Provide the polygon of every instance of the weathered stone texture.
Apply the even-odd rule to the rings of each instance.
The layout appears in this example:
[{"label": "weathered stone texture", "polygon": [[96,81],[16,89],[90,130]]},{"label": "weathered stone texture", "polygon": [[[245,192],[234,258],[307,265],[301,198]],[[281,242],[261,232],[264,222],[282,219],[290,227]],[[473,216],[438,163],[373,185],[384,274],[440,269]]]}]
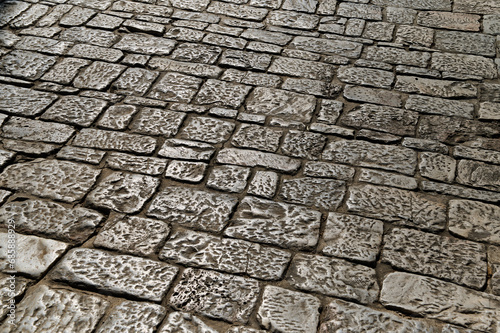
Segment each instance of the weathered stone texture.
[{"label": "weathered stone texture", "polygon": [[492,165],[477,161],[465,160],[461,160],[458,164],[456,181],[462,184],[477,187],[481,187],[489,190],[500,191],[500,166],[496,165]]},{"label": "weathered stone texture", "polygon": [[235,128],[235,124],[231,122],[215,119],[208,117],[194,117],[189,119],[186,125],[180,133],[180,137],[184,139],[200,141],[211,143],[220,143],[227,140]]},{"label": "weathered stone texture", "polygon": [[135,134],[131,134],[118,132],[93,129],[82,129],[76,136],[72,143],[76,146],[114,150],[127,152],[144,153],[150,153],[156,148],[156,139],[149,137]]},{"label": "weathered stone texture", "polygon": [[232,148],[227,148],[220,151],[216,159],[218,163],[227,164],[255,167],[253,166],[259,166],[285,172],[293,172],[300,168],[301,164],[299,160],[277,154],[260,152],[260,151],[238,149]]},{"label": "weathered stone texture", "polygon": [[306,178],[288,179],[283,181],[279,196],[283,201],[300,204],[307,206],[312,206],[331,211],[336,210],[340,204],[344,196],[346,189],[344,181],[304,177]]},{"label": "weathered stone texture", "polygon": [[460,97],[476,98],[478,92],[475,86],[467,82],[440,80],[421,78],[410,76],[398,76],[395,85],[395,89],[398,90],[409,93],[416,93],[426,95],[449,98]]},{"label": "weathered stone texture", "polygon": [[217,330],[213,329],[203,322],[200,318],[188,313],[184,312],[177,311],[169,314],[164,326],[157,333],[165,333],[188,332],[218,333],[221,333]]},{"label": "weathered stone texture", "polygon": [[124,301],[112,309],[109,315],[97,329],[96,333],[103,333],[115,331],[126,333],[141,332],[148,333],[152,333],[164,317],[166,312],[165,308],[157,304],[129,301]]}]

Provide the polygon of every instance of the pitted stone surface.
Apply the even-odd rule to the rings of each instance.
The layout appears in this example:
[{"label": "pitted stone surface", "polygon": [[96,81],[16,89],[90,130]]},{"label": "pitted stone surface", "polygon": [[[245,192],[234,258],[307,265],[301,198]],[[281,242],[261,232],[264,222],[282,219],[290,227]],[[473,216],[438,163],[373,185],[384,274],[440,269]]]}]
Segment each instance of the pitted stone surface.
[{"label": "pitted stone surface", "polygon": [[253,279],[245,278],[233,275],[204,270],[197,270],[189,268],[184,271],[181,279],[174,289],[170,300],[171,304],[180,309],[186,311],[192,311],[216,319],[221,319],[232,322],[246,323],[249,319],[250,315],[254,308],[259,294],[259,282]]},{"label": "pitted stone surface", "polygon": [[291,130],[285,137],[281,150],[284,154],[289,156],[298,157],[309,159],[318,159],[320,156],[324,146],[325,146],[327,139],[326,137],[320,134],[299,131]]},{"label": "pitted stone surface", "polygon": [[229,217],[237,203],[237,199],[229,195],[196,190],[185,187],[178,187],[172,186],[166,188],[155,197],[146,215],[152,216],[189,227],[210,231],[221,231],[229,220]]},{"label": "pitted stone surface", "polygon": [[250,90],[250,87],[244,85],[209,79],[209,80],[204,83],[199,92],[195,100],[195,103],[200,104],[213,104],[230,107],[237,108],[242,104],[246,96]]},{"label": "pitted stone surface", "polygon": [[188,120],[187,124],[180,133],[180,137],[183,139],[202,141],[210,143],[218,143],[226,141],[235,128],[235,124],[231,122],[205,117],[194,117]]},{"label": "pitted stone surface", "polygon": [[304,207],[276,202],[252,197],[245,197],[240,204],[231,223],[226,229],[224,234],[231,237],[240,238],[263,243],[273,244],[284,247],[288,247],[309,248],[316,245],[318,241],[321,213]]},{"label": "pitted stone surface", "polygon": [[242,192],[246,186],[248,177],[250,176],[250,169],[248,168],[237,166],[215,166],[212,170],[208,178],[207,183],[207,187],[223,191],[238,193]]},{"label": "pitted stone surface", "polygon": [[489,190],[500,191],[500,165],[492,165],[477,161],[467,160],[462,160],[458,163],[457,176],[456,181],[462,184],[477,187],[481,187]]},{"label": "pitted stone surface", "polygon": [[148,96],[154,98],[174,102],[190,102],[196,93],[201,83],[201,79],[182,74],[174,73],[167,73],[152,89]]},{"label": "pitted stone surface", "polygon": [[40,114],[45,109],[54,101],[57,99],[57,95],[50,93],[33,90],[15,86],[3,84],[0,84],[0,93],[4,98],[0,99],[0,111],[26,116],[32,116]]},{"label": "pitted stone surface", "polygon": [[20,276],[8,275],[0,272],[0,299],[2,303],[0,307],[0,318],[4,318],[10,311],[9,304],[10,306],[10,299],[13,297],[18,297],[22,295],[26,290],[30,284],[31,284],[32,280]]},{"label": "pitted stone surface", "polygon": [[158,333],[166,333],[189,332],[215,333],[221,333],[213,329],[207,325],[198,317],[185,312],[173,312],[168,315],[165,324]]},{"label": "pitted stone surface", "polygon": [[270,171],[256,171],[255,175],[251,181],[247,193],[267,198],[272,198],[276,192],[277,187],[279,179],[279,177],[277,173]]},{"label": "pitted stone surface", "polygon": [[118,132],[93,129],[83,129],[78,133],[73,141],[74,145],[78,146],[102,149],[108,149],[127,152],[144,153],[150,153],[156,148],[156,139],[142,135],[122,133]]},{"label": "pitted stone surface", "polygon": [[[156,261],[125,255],[115,255],[99,250],[83,248],[76,248],[67,253],[64,257],[50,273],[50,277],[56,281],[64,281],[79,286],[88,286],[102,291],[120,295],[127,295],[139,298],[158,302],[162,300],[178,271],[176,267]],[[96,261],[103,264],[96,266]]]},{"label": "pitted stone surface", "polygon": [[96,61],[84,70],[75,78],[73,83],[76,88],[80,88],[102,90],[109,86],[125,69],[126,67],[122,65],[115,64],[111,64],[103,62]]},{"label": "pitted stone surface", "polygon": [[40,141],[56,143],[64,143],[72,136],[75,131],[73,127],[61,124],[41,121],[18,117],[12,117],[2,126],[2,136],[13,139],[18,139],[32,141]]},{"label": "pitted stone surface", "polygon": [[213,154],[215,150],[213,145],[208,144],[195,141],[176,139],[167,139],[164,144],[161,148],[158,154],[165,157],[169,158],[182,159],[189,159],[206,161],[210,159]]},{"label": "pitted stone surface", "polygon": [[114,152],[109,154],[106,160],[106,163],[110,168],[114,169],[146,174],[151,175],[158,175],[162,174],[165,170],[167,164],[167,160],[159,158],[151,157],[138,156],[127,154]]},{"label": "pitted stone surface", "polygon": [[272,129],[261,126],[255,125],[243,124],[236,132],[232,140],[232,144],[237,147],[253,148],[254,149],[272,152],[274,152],[278,149],[279,143],[280,138],[282,137],[283,131],[276,129]]},{"label": "pitted stone surface", "polygon": [[5,333],[30,333],[48,331],[56,333],[73,332],[89,333],[93,332],[101,318],[104,314],[110,303],[102,297],[90,294],[84,294],[62,289],[54,289],[44,285],[40,285],[35,288],[30,290],[19,304],[17,310],[16,325],[11,325],[8,321],[4,321],[0,328],[0,332]]},{"label": "pitted stone surface", "polygon": [[135,118],[128,127],[135,133],[150,135],[161,135],[165,137],[170,137],[176,134],[186,115],[184,113],[152,108],[144,108],[139,111]]},{"label": "pitted stone surface", "polygon": [[128,301],[124,301],[112,309],[110,314],[98,328],[96,333],[104,333],[113,331],[117,331],[127,333],[137,332],[152,333],[164,317],[166,312],[165,308],[157,304]]},{"label": "pitted stone surface", "polygon": [[344,181],[313,178],[305,177],[307,178],[301,178],[284,180],[282,184],[279,197],[286,202],[301,204],[307,206],[312,206],[331,211],[337,209],[343,199],[346,189]]},{"label": "pitted stone surface", "polygon": [[[105,101],[94,98],[71,96],[66,96],[61,98],[40,117],[43,119],[61,122],[83,126],[90,126],[104,109],[107,104]],[[82,110],[86,110],[83,114]]]},{"label": "pitted stone surface", "polygon": [[205,175],[205,171],[207,167],[207,164],[202,162],[178,161],[171,161],[168,166],[165,173],[165,177],[169,177],[173,179],[189,182],[201,182]]},{"label": "pitted stone surface", "polygon": [[135,53],[149,54],[162,55],[166,55],[170,54],[173,49],[175,45],[175,41],[167,39],[140,34],[126,34],[116,45],[115,43],[114,47],[123,51],[127,51]]},{"label": "pitted stone surface", "polygon": [[231,148],[227,148],[220,151],[217,156],[217,162],[227,164],[255,167],[253,166],[259,166],[285,172],[293,172],[300,168],[300,162],[299,160],[276,154],[260,152],[259,151],[238,149]]},{"label": "pitted stone surface", "polygon": [[28,51],[15,50],[2,57],[2,62],[0,65],[0,75],[8,75],[24,79],[33,80],[39,79],[42,75],[46,73],[51,66],[55,64],[57,57],[44,55],[39,53]]}]

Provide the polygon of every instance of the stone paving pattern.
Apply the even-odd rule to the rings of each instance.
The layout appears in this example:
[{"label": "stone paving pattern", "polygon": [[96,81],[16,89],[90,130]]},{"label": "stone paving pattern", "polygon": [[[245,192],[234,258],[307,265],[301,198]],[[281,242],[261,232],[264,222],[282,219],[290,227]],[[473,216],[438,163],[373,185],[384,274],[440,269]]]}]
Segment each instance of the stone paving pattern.
[{"label": "stone paving pattern", "polygon": [[[23,332],[263,333],[406,332],[455,333],[500,332],[500,6],[498,0],[7,0],[0,2],[0,269],[0,333]],[[9,220],[15,220],[17,236],[16,325],[8,323],[7,293],[12,283],[6,261]]]}]

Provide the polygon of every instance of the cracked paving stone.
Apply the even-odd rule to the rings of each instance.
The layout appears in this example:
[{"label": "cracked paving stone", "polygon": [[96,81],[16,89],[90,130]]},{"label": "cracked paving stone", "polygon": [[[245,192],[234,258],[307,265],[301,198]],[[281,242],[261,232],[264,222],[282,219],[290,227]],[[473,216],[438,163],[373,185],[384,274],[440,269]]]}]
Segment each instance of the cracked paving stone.
[{"label": "cracked paving stone", "polygon": [[251,88],[251,87],[239,84],[226,82],[217,80],[209,79],[204,83],[195,99],[195,103],[200,104],[213,104],[235,108],[240,107],[245,99]]},{"label": "cracked paving stone", "polygon": [[383,305],[390,308],[395,308],[426,317],[458,325],[465,325],[469,328],[485,332],[493,332],[498,329],[500,312],[500,297],[459,286],[452,283],[438,280],[433,278],[420,276],[407,273],[396,272],[388,275],[383,282],[383,286],[381,290],[380,300]]},{"label": "cracked paving stone", "polygon": [[331,142],[327,145],[322,155],[323,159],[339,163],[345,163],[367,167],[374,167],[399,172],[413,176],[417,162],[417,154],[413,150],[406,148],[371,143],[363,141],[352,141],[342,140]]},{"label": "cracked paving stone", "polygon": [[316,245],[318,241],[321,215],[319,211],[313,210],[300,206],[271,201],[252,197],[245,197],[241,202],[230,224],[226,229],[224,234],[230,237],[235,237],[257,242],[272,244],[284,247],[311,248]]},{"label": "cracked paving stone", "polygon": [[169,302],[175,307],[184,311],[192,311],[214,319],[221,319],[231,322],[246,323],[248,320],[256,304],[259,293],[260,283],[256,280],[233,275],[204,270],[197,270],[189,268],[184,270],[181,279],[175,287]]},{"label": "cracked paving stone", "polygon": [[76,136],[72,143],[76,146],[103,149],[118,150],[118,151],[148,154],[153,152],[156,146],[156,139],[147,136],[109,131],[93,129],[82,129]]},{"label": "cracked paving stone", "polygon": [[34,23],[49,11],[50,7],[42,4],[34,4],[19,16],[14,19],[16,20],[11,21],[9,25],[13,28],[21,28],[30,26]]},{"label": "cracked paving stone", "polygon": [[275,195],[277,188],[279,180],[279,176],[277,173],[270,171],[256,171],[254,176],[250,183],[247,193],[270,199]]},{"label": "cracked paving stone", "polygon": [[13,139],[18,139],[32,141],[40,141],[52,143],[64,143],[74,134],[75,130],[73,127],[61,124],[28,119],[29,118],[12,117],[2,126],[2,136]]},{"label": "cracked paving stone", "polygon": [[318,159],[321,155],[322,150],[326,143],[327,139],[326,137],[320,134],[301,131],[290,130],[285,137],[285,138],[281,147],[281,151],[286,155],[294,157],[299,157],[313,160]]},{"label": "cracked paving stone", "polygon": [[234,146],[238,147],[242,147],[251,148],[271,152],[275,152],[278,148],[280,139],[283,134],[283,131],[278,129],[274,129],[256,125],[242,124],[233,137],[231,142]]},{"label": "cracked paving stone", "polygon": [[205,175],[205,172],[208,165],[202,162],[178,161],[171,161],[165,173],[165,177],[171,178],[177,180],[197,183],[202,181]]},{"label": "cracked paving stone", "polygon": [[205,233],[182,229],[171,236],[161,251],[159,257],[163,260],[173,260],[177,263],[185,265],[209,269],[213,269],[234,274],[243,273],[255,278],[267,280],[276,280],[282,277],[291,258],[291,254],[286,251],[241,240],[226,238],[222,238]]},{"label": "cracked paving stone", "polygon": [[62,241],[76,243],[82,243],[90,237],[103,218],[101,214],[95,211],[88,209],[79,207],[75,208],[67,208],[56,203],[48,202],[37,200],[28,200],[26,201],[14,201],[3,205],[0,209],[0,225],[6,226],[8,220],[13,218],[16,222],[16,230],[23,233],[31,233],[57,239]]},{"label": "cracked paving stone", "polygon": [[180,133],[180,138],[184,139],[201,141],[215,144],[223,142],[227,140],[235,128],[235,124],[231,122],[215,119],[208,117],[194,117],[189,119],[187,124]]},{"label": "cracked paving stone", "polygon": [[272,73],[283,75],[298,76],[311,79],[330,81],[332,80],[335,72],[335,67],[332,65],[319,62],[283,57],[275,57],[268,71]]},{"label": "cracked paving stone", "polygon": [[222,48],[215,46],[211,46],[203,45],[192,43],[184,43],[179,45],[178,45],[172,54],[172,58],[179,61],[192,62],[197,63],[212,64],[216,62],[222,52]]},{"label": "cracked paving stone", "polygon": [[[107,292],[118,295],[130,296],[158,302],[163,299],[178,271],[176,267],[160,262],[128,255],[113,255],[104,251],[85,248],[77,248],[69,251],[50,273],[50,278],[55,281],[63,281],[77,286],[94,288],[100,291]],[[97,261],[101,265],[94,265]]]},{"label": "cracked paving stone", "polygon": [[113,85],[113,88],[116,89],[115,93],[122,94],[131,94],[144,95],[149,88],[155,80],[158,77],[159,73],[139,68],[128,68]]},{"label": "cracked paving stone", "polygon": [[357,301],[364,304],[374,302],[377,298],[379,290],[377,282],[375,270],[365,266],[351,263],[342,259],[298,253],[293,259],[286,280],[299,289]]},{"label": "cracked paving stone", "polygon": [[58,63],[49,70],[42,78],[43,80],[60,83],[61,84],[69,84],[76,76],[81,68],[90,64],[89,60],[80,59],[76,58],[65,58],[60,62]]},{"label": "cracked paving stone", "polygon": [[[36,236],[29,236],[20,234],[16,234],[16,259],[14,269],[17,273],[25,274],[33,278],[40,278],[49,268],[49,266],[59,259],[69,247],[69,244],[54,240],[41,238]],[[0,268],[3,271],[8,271],[10,266],[7,260],[8,256],[8,250],[7,246],[9,237],[7,232],[0,232],[0,258],[3,259]]]},{"label": "cracked paving stone", "polygon": [[185,113],[152,108],[143,108],[137,115],[129,126],[129,127],[133,133],[152,135],[160,135],[164,137],[171,137],[176,134],[186,115]]},{"label": "cracked paving stone", "polygon": [[485,285],[487,272],[486,257],[486,251],[484,245],[468,241],[444,237],[415,230],[396,228],[384,236],[384,245],[382,255],[382,261],[396,268],[419,274],[428,275],[476,289],[480,289]]},{"label": "cracked paving stone", "polygon": [[212,170],[208,178],[206,186],[217,190],[238,193],[242,192],[245,188],[249,177],[251,172],[250,168],[242,167],[240,166],[225,165],[221,166],[215,166]]},{"label": "cracked paving stone", "polygon": [[166,319],[165,324],[157,333],[165,333],[188,332],[216,333],[221,333],[207,325],[199,318],[191,314],[183,312],[177,311],[169,314],[168,318]]},{"label": "cracked paving stone", "polygon": [[165,170],[168,160],[154,157],[137,156],[123,153],[111,152],[108,156],[106,160],[107,166],[113,169],[145,174],[150,175],[158,175],[162,174]]},{"label": "cracked paving stone", "polygon": [[163,77],[161,78],[159,82],[155,84],[148,95],[148,97],[174,102],[182,102],[187,103],[191,101],[200,87],[202,80],[195,77],[177,73],[168,73]]},{"label": "cracked paving stone", "polygon": [[97,236],[94,242],[94,246],[118,251],[123,253],[141,256],[149,256],[155,254],[160,247],[160,245],[167,237],[170,231],[168,224],[162,221],[121,214],[113,214],[108,220]]},{"label": "cracked paving stone", "polygon": [[38,79],[56,63],[57,57],[55,56],[49,56],[38,53],[28,51],[14,50],[3,57],[0,66],[0,74],[17,77],[30,80],[34,80]]},{"label": "cracked paving stone", "polygon": [[452,182],[455,177],[455,171],[457,163],[453,158],[449,156],[436,153],[428,152],[424,152],[420,154],[420,161],[419,168],[420,174],[424,177],[447,182]]},{"label": "cracked paving stone", "polygon": [[174,40],[159,37],[155,37],[147,35],[130,33],[124,36],[114,47],[123,51],[127,51],[135,53],[149,54],[160,55],[167,55],[171,53],[176,43]]},{"label": "cracked paving stone", "polygon": [[211,156],[214,154],[215,150],[214,146],[209,144],[195,141],[176,139],[167,139],[163,145],[158,153],[159,156],[175,159],[188,159],[206,161],[210,160]]},{"label": "cracked paving stone", "polygon": [[160,183],[159,180],[150,176],[135,174],[131,174],[120,172],[113,172],[98,184],[96,188],[87,197],[88,202],[97,207],[109,209],[125,213],[136,213],[142,208],[145,203],[153,194]]},{"label": "cracked paving stone", "polygon": [[276,116],[299,121],[308,122],[311,118],[316,106],[316,99],[314,96],[301,94],[277,89],[260,87],[256,87],[252,95],[252,96],[246,104],[246,111],[253,114],[260,114],[268,116]]},{"label": "cracked paving stone", "polygon": [[166,312],[165,308],[157,304],[144,302],[124,301],[113,308],[108,316],[97,329],[96,333],[116,332],[129,333],[137,332],[152,333],[165,316]]},{"label": "cracked paving stone", "polygon": [[228,222],[231,214],[238,201],[236,197],[229,195],[197,190],[191,188],[171,186],[164,189],[156,195],[147,212],[148,215],[174,223],[178,223],[184,226],[203,230],[220,232]]},{"label": "cracked paving stone", "polygon": [[446,223],[446,205],[440,202],[436,197],[415,192],[388,187],[368,185],[355,185],[350,187],[350,192],[347,201],[347,205],[348,211],[369,217],[385,220],[400,225],[415,227],[431,231],[437,231],[444,230]]},{"label": "cracked paving stone", "polygon": [[451,233],[471,240],[485,242],[500,245],[500,208],[497,206],[469,200],[450,200],[449,205],[449,229]]},{"label": "cracked paving stone", "polygon": [[106,111],[97,124],[100,127],[110,129],[121,130],[125,129],[130,122],[132,118],[138,110],[136,106],[132,105],[111,105]]},{"label": "cracked paving stone", "polygon": [[90,333],[94,331],[100,320],[104,315],[111,304],[103,297],[87,293],[79,293],[63,289],[56,289],[43,285],[39,285],[34,288],[29,290],[21,302],[18,304],[16,312],[16,321],[15,325],[11,325],[8,321],[4,321],[0,328],[0,332],[5,333],[32,333],[45,331],[49,331],[55,333]]},{"label": "cracked paving stone", "polygon": [[257,317],[261,325],[267,329],[278,332],[316,333],[319,317],[320,300],[314,296],[274,286],[266,286],[263,293],[263,299],[258,311]]},{"label": "cracked paving stone", "polygon": [[91,64],[91,65],[81,72],[78,75],[74,80],[73,85],[77,88],[93,89],[98,90],[103,90],[107,87],[125,70],[126,66],[96,61]]},{"label": "cracked paving stone", "polygon": [[345,181],[312,178],[306,177],[307,178],[289,179],[283,180],[279,196],[283,201],[309,206],[314,206],[323,209],[332,211],[337,209],[341,203],[346,191]]},{"label": "cracked paving stone", "polygon": [[322,253],[326,255],[368,263],[376,261],[382,240],[383,228],[383,223],[382,221],[351,215],[330,212],[327,220],[325,229],[322,240],[323,240]]},{"label": "cracked paving stone", "polygon": [[[81,97],[77,96],[63,96],[42,115],[41,119],[57,121],[86,127],[91,125],[104,109],[108,105],[106,101],[94,98]],[[81,111],[85,109],[85,113]]]},{"label": "cracked paving stone", "polygon": [[[20,276],[13,277],[10,275],[0,273],[0,299],[1,303],[0,308],[0,318],[4,318],[10,311],[9,304],[10,299],[13,297],[17,298],[23,295],[26,290],[32,282],[31,280]],[[10,295],[9,293],[14,293]]]},{"label": "cracked paving stone", "polygon": [[495,191],[500,191],[500,165],[492,165],[477,161],[465,160],[461,160],[458,164],[456,181],[459,183],[470,186],[479,187]]},{"label": "cracked paving stone", "polygon": [[261,151],[248,150],[231,148],[227,148],[220,151],[217,156],[216,161],[221,164],[229,164],[254,167],[259,166],[285,172],[293,172],[298,170],[301,164],[300,160],[295,159],[277,154],[260,152]]},{"label": "cracked paving stone", "polygon": [[50,198],[67,202],[74,202],[82,199],[94,184],[101,171],[85,165],[66,161],[38,159],[28,162],[18,163],[7,167],[0,175],[0,186],[10,189],[28,193],[37,196]]}]

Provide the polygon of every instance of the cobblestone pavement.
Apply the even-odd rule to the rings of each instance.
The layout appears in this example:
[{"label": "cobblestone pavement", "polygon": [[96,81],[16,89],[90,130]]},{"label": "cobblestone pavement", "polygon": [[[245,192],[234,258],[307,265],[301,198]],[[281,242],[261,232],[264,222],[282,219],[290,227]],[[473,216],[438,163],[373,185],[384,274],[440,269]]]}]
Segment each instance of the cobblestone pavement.
[{"label": "cobblestone pavement", "polygon": [[[256,333],[411,332],[449,333],[500,332],[500,80],[500,4],[499,0],[8,0],[0,2],[0,245],[1,333],[58,332]],[[14,228],[17,235],[15,264],[10,263],[9,251]],[[17,271],[14,291],[10,270]],[[14,296],[16,309],[9,307]]]}]

